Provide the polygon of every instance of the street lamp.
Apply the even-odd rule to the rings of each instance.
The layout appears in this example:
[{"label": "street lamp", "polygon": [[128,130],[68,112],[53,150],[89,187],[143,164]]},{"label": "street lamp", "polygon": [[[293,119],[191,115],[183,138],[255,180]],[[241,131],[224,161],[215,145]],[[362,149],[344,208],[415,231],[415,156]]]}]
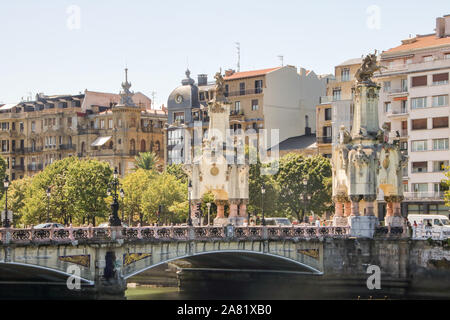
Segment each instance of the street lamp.
[{"label": "street lamp", "polygon": [[49,223],[50,221],[50,209],[49,204],[50,206],[51,189],[49,186],[46,191],[47,199],[47,218],[46,222]]},{"label": "street lamp", "polygon": [[7,198],[7,191],[8,193],[9,183],[8,176],[6,175],[4,180],[5,198],[5,215],[3,225],[4,228],[9,228],[10,226],[10,222],[8,218]]},{"label": "street lamp", "polygon": [[210,226],[210,215],[211,203],[209,202],[205,205],[207,205],[208,211],[208,226]]},{"label": "street lamp", "polygon": [[125,194],[123,189],[121,187],[120,192],[120,196],[122,200],[122,221],[124,221],[124,200]]},{"label": "street lamp", "polygon": [[188,189],[188,197],[189,205],[188,222],[188,226],[192,226],[191,209],[191,198],[192,188],[192,184],[191,180],[189,180]]},{"label": "street lamp", "polygon": [[265,218],[264,215],[264,195],[266,191],[264,185],[262,185],[261,188],[261,200],[262,216],[262,225],[265,226],[266,224]]},{"label": "street lamp", "polygon": [[302,180],[303,186],[304,184],[303,200],[304,204],[303,213],[303,218],[306,219],[305,214],[306,214],[307,198],[307,191],[308,179],[306,177]]},{"label": "street lamp", "polygon": [[[118,199],[117,189],[119,185],[118,175],[117,168],[114,171],[114,177],[110,184],[110,186],[107,191],[108,196],[112,195],[113,197],[113,202],[111,206],[112,213],[109,218],[109,222],[110,226],[114,227],[121,226],[121,221],[118,215],[119,206]],[[111,189],[113,189],[113,194],[111,190]]]}]

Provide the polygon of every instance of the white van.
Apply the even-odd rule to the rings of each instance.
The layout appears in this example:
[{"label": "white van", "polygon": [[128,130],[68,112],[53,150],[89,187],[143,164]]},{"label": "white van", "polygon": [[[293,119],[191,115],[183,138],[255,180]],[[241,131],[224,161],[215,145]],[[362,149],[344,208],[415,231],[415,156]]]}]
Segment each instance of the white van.
[{"label": "white van", "polygon": [[[444,215],[439,215],[417,214],[408,214],[408,220],[413,227],[415,221],[419,229],[417,230],[417,235],[422,236],[422,232],[425,237],[427,234],[427,229],[429,234],[431,230],[431,234],[436,236],[442,233],[444,238],[450,238],[450,221],[448,217]],[[430,225],[432,227],[425,228]],[[420,226],[422,226],[422,230],[420,230]]]}]

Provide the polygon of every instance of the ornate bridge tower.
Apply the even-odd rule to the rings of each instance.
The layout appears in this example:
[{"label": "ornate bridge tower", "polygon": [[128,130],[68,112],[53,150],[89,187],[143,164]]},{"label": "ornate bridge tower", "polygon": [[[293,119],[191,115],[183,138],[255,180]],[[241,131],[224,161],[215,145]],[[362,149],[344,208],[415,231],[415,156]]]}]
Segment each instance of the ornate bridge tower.
[{"label": "ornate bridge tower", "polygon": [[[196,206],[201,200],[205,193],[211,192],[214,196],[217,207],[217,216],[214,221],[214,225],[242,225],[247,216],[247,210],[249,191],[248,183],[249,167],[245,157],[240,157],[237,150],[244,150],[238,143],[246,140],[242,137],[235,139],[227,133],[229,126],[230,104],[224,95],[224,81],[221,73],[216,73],[216,96],[208,103],[209,123],[208,135],[203,139],[201,148],[195,148],[192,164],[187,164],[184,168],[192,182],[191,209],[191,218],[193,222],[199,224],[196,215]],[[229,216],[225,218],[225,207],[228,203],[229,207]]]},{"label": "ornate bridge tower", "polygon": [[[387,216],[385,220],[386,226],[397,227],[403,226],[400,210],[400,203],[403,199],[402,178],[402,168],[406,163],[406,158],[401,154],[398,139],[390,145],[387,125],[383,126],[384,131],[379,128],[378,111],[379,86],[371,80],[374,72],[380,69],[376,62],[376,53],[365,57],[363,64],[356,74],[357,81],[355,89],[353,126],[350,133],[343,125],[339,130],[339,144],[334,146],[332,159],[333,171],[333,199],[336,209],[333,221],[335,226],[341,226],[350,225],[355,236],[363,236],[372,237],[379,219],[373,214],[380,187],[383,191],[388,205]],[[360,202],[364,201],[365,210],[360,210]]]}]

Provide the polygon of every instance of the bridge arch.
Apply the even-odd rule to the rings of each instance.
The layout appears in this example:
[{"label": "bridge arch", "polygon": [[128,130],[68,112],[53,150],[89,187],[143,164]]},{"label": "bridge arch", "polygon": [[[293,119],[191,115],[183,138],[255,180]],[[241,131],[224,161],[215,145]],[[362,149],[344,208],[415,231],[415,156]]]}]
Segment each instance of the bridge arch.
[{"label": "bridge arch", "polygon": [[[267,252],[263,252],[235,249],[228,250],[217,250],[180,255],[156,262],[129,268],[124,266],[123,275],[124,279],[128,279],[139,274],[163,264],[178,260],[187,260],[194,263],[197,267],[204,267],[212,269],[220,269],[224,267],[222,263],[231,257],[234,261],[230,264],[236,263],[233,269],[245,271],[288,272],[290,273],[316,275],[323,275],[323,272],[316,268],[309,265],[293,259],[279,255]],[[215,262],[205,263],[208,258],[222,256],[222,259],[217,259]],[[275,262],[272,268],[267,268],[267,262]]]}]

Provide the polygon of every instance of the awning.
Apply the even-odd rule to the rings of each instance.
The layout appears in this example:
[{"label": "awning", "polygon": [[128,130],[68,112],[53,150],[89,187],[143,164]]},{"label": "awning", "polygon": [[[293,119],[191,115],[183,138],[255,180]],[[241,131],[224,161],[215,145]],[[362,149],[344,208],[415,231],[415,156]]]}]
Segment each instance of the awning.
[{"label": "awning", "polygon": [[392,100],[397,101],[407,101],[408,99],[408,97],[406,96],[402,97],[396,97]]},{"label": "awning", "polygon": [[9,110],[18,105],[16,104],[6,104],[0,107],[0,111],[7,110]]},{"label": "awning", "polygon": [[112,136],[109,136],[105,137],[99,137],[90,145],[93,147],[97,147],[102,146],[112,138]]}]

